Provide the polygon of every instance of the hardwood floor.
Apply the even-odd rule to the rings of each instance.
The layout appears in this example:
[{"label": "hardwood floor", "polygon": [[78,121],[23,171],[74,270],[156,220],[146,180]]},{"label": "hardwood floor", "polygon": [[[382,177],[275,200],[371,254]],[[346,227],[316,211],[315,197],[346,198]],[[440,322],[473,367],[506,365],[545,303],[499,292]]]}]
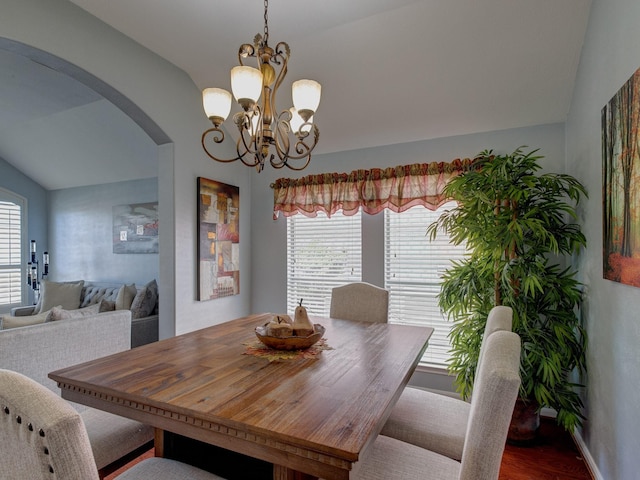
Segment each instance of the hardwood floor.
[{"label": "hardwood floor", "polygon": [[[541,422],[540,439],[534,446],[523,447],[507,445],[503,457],[499,480],[594,480],[571,436],[556,425],[554,420],[549,418],[543,418]],[[113,480],[121,473],[143,458],[151,457],[154,453],[152,449],[121,469],[106,477],[105,480]]]},{"label": "hardwood floor", "polygon": [[557,426],[554,419],[543,417],[541,421],[540,436],[535,445],[527,447],[522,447],[507,445],[503,457],[499,480],[592,480],[592,476],[571,435],[561,428]]}]

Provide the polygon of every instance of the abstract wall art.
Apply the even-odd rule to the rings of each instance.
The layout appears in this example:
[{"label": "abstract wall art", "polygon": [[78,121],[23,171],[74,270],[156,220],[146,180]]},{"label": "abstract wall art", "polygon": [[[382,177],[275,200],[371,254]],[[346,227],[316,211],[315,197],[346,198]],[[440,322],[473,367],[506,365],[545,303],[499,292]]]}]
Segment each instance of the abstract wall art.
[{"label": "abstract wall art", "polygon": [[113,206],[113,254],[150,254],[159,252],[158,235],[158,202],[150,202],[148,203],[130,204]]},{"label": "abstract wall art", "polygon": [[239,188],[199,176],[197,180],[198,199],[198,300],[203,301],[239,294],[239,194]]}]

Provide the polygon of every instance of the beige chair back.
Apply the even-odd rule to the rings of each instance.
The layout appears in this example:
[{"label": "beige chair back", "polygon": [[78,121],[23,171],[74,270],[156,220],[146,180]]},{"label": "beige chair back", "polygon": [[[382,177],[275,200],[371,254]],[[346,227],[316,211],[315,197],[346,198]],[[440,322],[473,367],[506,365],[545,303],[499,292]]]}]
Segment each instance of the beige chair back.
[{"label": "beige chair back", "polygon": [[479,370],[485,348],[486,341],[491,334],[498,331],[512,331],[512,322],[513,312],[511,307],[505,306],[495,306],[490,311],[487,319],[479,353],[478,367],[477,370]]},{"label": "beige chair back", "polygon": [[487,337],[483,359],[478,372],[472,400],[462,456],[459,480],[498,479],[503,452],[511,419],[521,380],[519,374],[521,344],[519,335],[508,331],[497,331]]},{"label": "beige chair back", "polygon": [[330,310],[330,317],[340,319],[355,321],[378,323],[387,323],[388,317],[389,291],[368,283],[359,282],[345,285],[333,288],[332,292]]},{"label": "beige chair back", "polygon": [[0,450],[2,457],[0,464],[0,479],[21,478],[32,480],[95,480],[99,478],[88,437],[80,414],[63,399],[33,380],[17,372],[0,369]]}]

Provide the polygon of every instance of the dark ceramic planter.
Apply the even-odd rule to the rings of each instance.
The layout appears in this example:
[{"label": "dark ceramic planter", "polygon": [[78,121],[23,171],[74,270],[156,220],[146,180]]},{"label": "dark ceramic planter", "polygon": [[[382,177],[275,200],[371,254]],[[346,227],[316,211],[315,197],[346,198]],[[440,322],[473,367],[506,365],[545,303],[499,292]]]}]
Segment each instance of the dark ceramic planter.
[{"label": "dark ceramic planter", "polygon": [[508,444],[524,446],[533,444],[537,440],[540,424],[540,408],[538,404],[535,400],[526,400],[517,398],[508,433],[507,440]]}]

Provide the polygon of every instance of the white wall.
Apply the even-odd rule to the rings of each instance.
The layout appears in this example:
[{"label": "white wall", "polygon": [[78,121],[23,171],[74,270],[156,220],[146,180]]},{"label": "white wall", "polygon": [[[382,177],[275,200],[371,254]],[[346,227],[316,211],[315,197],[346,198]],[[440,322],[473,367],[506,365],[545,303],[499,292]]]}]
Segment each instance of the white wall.
[{"label": "white wall", "polygon": [[[199,91],[185,73],[65,0],[3,0],[0,18],[0,36],[43,50],[81,68],[110,85],[144,111],[172,141],[172,145],[159,147],[160,276],[159,280],[161,337],[185,332],[247,314],[249,310],[250,288],[250,224],[248,207],[251,201],[250,178],[254,171],[241,166],[217,164],[208,159],[200,146],[200,136],[209,124],[202,111]],[[239,186],[241,195],[240,225],[241,239],[241,294],[236,296],[207,302],[197,302],[196,215],[196,179],[198,175]]]},{"label": "white wall", "polygon": [[575,176],[586,185],[590,193],[590,199],[584,205],[581,215],[588,244],[587,255],[582,255],[576,262],[580,275],[580,280],[586,284],[586,301],[584,307],[584,316],[589,336],[587,388],[587,420],[581,434],[603,478],[612,480],[637,478],[640,470],[640,415],[637,407],[640,403],[640,322],[637,313],[640,309],[640,289],[603,279],[602,256],[602,169],[600,112],[602,108],[640,66],[640,3],[636,0],[594,0],[566,128],[567,144],[567,172]]},{"label": "white wall", "polygon": [[[564,168],[564,126],[559,124],[541,126],[445,138],[323,155],[313,157],[309,167],[302,172],[268,169],[252,177],[252,188],[253,194],[251,207],[252,225],[252,247],[253,255],[251,275],[252,287],[252,310],[263,312],[286,312],[286,219],[281,216],[277,221],[273,221],[273,191],[269,186],[276,178],[283,177],[297,178],[311,174],[327,172],[349,172],[353,170],[418,163],[448,161],[458,158],[473,157],[484,149],[492,149],[498,152],[510,152],[523,145],[528,145],[531,149],[540,148],[540,154],[546,157],[541,163],[545,170],[562,173]],[[363,280],[382,286],[384,282],[383,269],[383,214],[363,216]]]}]

